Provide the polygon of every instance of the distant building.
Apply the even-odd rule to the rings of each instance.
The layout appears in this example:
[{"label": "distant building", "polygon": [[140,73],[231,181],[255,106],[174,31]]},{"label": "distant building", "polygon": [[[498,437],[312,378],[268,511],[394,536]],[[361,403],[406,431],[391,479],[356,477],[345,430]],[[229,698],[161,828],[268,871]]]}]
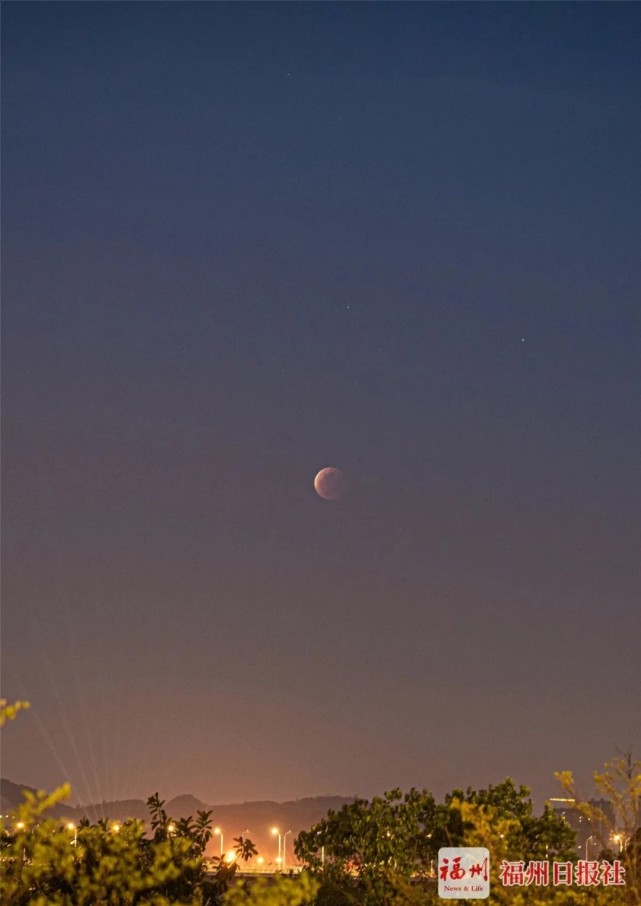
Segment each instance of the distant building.
[{"label": "distant building", "polygon": [[612,845],[610,835],[615,823],[614,809],[609,799],[588,799],[588,804],[602,813],[604,818],[600,821],[592,822],[577,808],[575,799],[567,798],[553,798],[548,800],[548,804],[553,812],[564,819],[576,833],[577,837],[576,849],[581,858],[596,858],[600,851],[604,848]]}]

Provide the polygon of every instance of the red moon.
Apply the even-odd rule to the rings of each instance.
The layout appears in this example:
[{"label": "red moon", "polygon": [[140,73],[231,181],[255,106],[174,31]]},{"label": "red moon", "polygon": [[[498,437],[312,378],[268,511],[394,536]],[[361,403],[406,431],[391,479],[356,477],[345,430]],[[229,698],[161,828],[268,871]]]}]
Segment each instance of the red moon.
[{"label": "red moon", "polygon": [[346,486],[346,479],[344,473],[338,469],[333,467],[327,467],[318,472],[314,480],[314,487],[318,495],[326,500],[334,500],[340,497],[344,493]]}]

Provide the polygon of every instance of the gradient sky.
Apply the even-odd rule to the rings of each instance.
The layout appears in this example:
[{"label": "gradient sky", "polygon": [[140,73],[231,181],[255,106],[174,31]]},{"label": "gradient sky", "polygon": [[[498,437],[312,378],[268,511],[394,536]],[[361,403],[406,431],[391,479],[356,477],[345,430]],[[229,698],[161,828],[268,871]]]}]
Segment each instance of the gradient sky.
[{"label": "gradient sky", "polygon": [[[3,694],[30,698],[34,707],[4,734],[3,776],[44,788],[69,778],[77,801],[190,792],[211,803],[332,793],[371,795],[398,785],[446,789],[516,778],[541,797],[559,794],[552,771],[573,767],[582,778],[621,749],[641,750],[641,546],[640,59],[641,7],[637,4],[3,3],[4,533]],[[325,503],[313,491],[314,474],[327,464],[343,468],[351,482],[345,498]]]}]

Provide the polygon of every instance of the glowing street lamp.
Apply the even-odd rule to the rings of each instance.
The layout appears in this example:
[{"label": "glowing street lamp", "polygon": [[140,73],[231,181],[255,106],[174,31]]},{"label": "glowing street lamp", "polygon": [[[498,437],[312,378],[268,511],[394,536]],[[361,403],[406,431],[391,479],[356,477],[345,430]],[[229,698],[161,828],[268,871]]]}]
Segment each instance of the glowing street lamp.
[{"label": "glowing street lamp", "polygon": [[220,839],[220,857],[223,858],[224,848],[224,838],[222,830],[220,827],[216,827],[213,831],[214,835],[218,835]]},{"label": "glowing street lamp", "polygon": [[171,835],[175,833],[176,827],[174,823],[173,822],[168,825],[167,830],[169,835]]},{"label": "glowing street lamp", "polygon": [[77,828],[74,822],[68,822],[66,826],[67,830],[75,832],[74,833],[73,845],[76,846],[77,844]]},{"label": "glowing street lamp", "polygon": [[616,834],[614,834],[612,838],[614,843],[615,842],[618,846],[619,850],[619,855],[622,852],[623,835],[619,833]]},{"label": "glowing street lamp", "polygon": [[273,827],[271,830],[271,834],[278,837],[278,854],[277,863],[280,867],[282,860],[282,838],[278,827]]},{"label": "glowing street lamp", "polygon": [[286,840],[288,835],[292,833],[291,829],[284,834],[283,840],[282,857],[283,865],[283,869],[287,868],[286,867]]},{"label": "glowing street lamp", "polygon": [[[25,830],[25,823],[21,821],[16,823],[15,827],[17,831],[21,831]],[[22,852],[22,859],[23,863],[26,862],[26,847],[23,847]]]},{"label": "glowing street lamp", "polygon": [[114,823],[112,826],[112,831],[115,833],[119,833],[121,827],[119,823]]}]

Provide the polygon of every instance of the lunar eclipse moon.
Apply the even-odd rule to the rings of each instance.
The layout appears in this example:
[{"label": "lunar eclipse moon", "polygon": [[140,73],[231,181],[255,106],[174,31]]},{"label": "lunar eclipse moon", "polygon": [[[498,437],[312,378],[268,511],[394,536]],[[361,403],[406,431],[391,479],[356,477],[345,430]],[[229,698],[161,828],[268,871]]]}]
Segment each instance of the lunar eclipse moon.
[{"label": "lunar eclipse moon", "polygon": [[335,500],[342,496],[346,488],[347,481],[343,472],[337,468],[331,467],[326,467],[319,471],[314,480],[314,487],[318,495],[325,500]]}]

